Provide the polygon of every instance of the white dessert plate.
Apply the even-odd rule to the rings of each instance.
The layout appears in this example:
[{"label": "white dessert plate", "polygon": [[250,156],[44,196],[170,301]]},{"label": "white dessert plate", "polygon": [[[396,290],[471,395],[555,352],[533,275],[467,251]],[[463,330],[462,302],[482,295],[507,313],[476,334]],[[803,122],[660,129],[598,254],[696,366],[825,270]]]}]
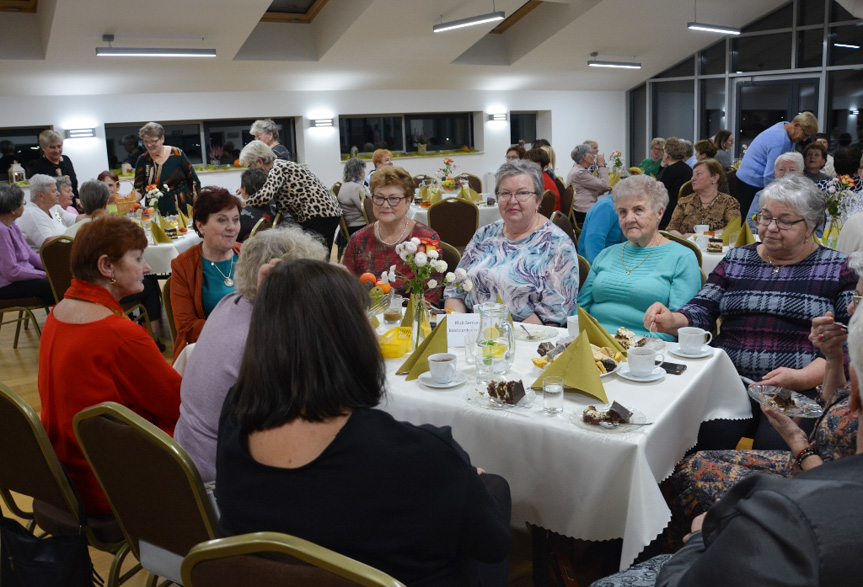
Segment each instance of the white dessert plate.
[{"label": "white dessert plate", "polygon": [[655,367],[653,371],[648,375],[644,377],[637,377],[631,373],[628,363],[622,363],[615,372],[620,376],[628,380],[641,383],[652,382],[663,378],[667,373],[660,367]]},{"label": "white dessert plate", "polygon": [[715,351],[714,348],[704,344],[697,353],[688,353],[683,351],[678,343],[674,343],[669,346],[668,351],[673,354],[680,357],[685,358],[693,359],[709,357],[713,355]]},{"label": "white dessert plate", "polygon": [[[638,410],[632,409],[632,415],[629,423],[606,427],[598,424],[590,424],[583,421],[582,416],[583,410],[570,413],[569,418],[572,423],[578,427],[593,432],[616,434],[646,428],[648,423],[645,415]],[[607,411],[610,406],[601,404],[594,406],[600,411]]]},{"label": "white dessert plate", "polygon": [[537,343],[549,340],[557,336],[560,331],[556,328],[543,325],[531,324],[516,324],[514,327],[514,335],[517,340],[528,342]]},{"label": "white dessert plate", "polygon": [[790,395],[794,405],[786,408],[780,408],[772,401],[781,388],[773,386],[763,385],[752,385],[747,388],[749,396],[760,404],[782,413],[791,418],[799,417],[802,418],[815,418],[820,417],[823,413],[823,409],[818,403],[806,396],[790,390]]},{"label": "white dessert plate", "polygon": [[421,383],[429,387],[439,389],[445,389],[454,387],[463,384],[467,379],[467,375],[461,371],[457,371],[454,377],[450,382],[444,383],[439,383],[434,380],[430,372],[423,373],[417,378]]}]

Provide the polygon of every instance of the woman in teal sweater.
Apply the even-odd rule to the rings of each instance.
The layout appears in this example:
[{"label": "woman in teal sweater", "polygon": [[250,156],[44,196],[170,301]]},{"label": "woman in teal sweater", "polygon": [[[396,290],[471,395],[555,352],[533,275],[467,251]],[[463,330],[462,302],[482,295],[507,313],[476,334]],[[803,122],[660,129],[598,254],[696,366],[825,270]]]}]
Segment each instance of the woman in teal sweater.
[{"label": "woman in teal sweater", "polygon": [[[677,308],[690,300],[701,288],[701,275],[697,259],[691,250],[662,236],[657,228],[668,203],[668,194],[663,184],[649,176],[639,175],[623,179],[614,188],[612,198],[626,242],[606,248],[596,257],[586,280],[579,292],[578,304],[598,320],[612,334],[621,326],[640,334],[646,334],[643,324],[644,313],[651,304],[660,300],[669,307]],[[658,334],[667,340],[674,340],[672,335]]]}]

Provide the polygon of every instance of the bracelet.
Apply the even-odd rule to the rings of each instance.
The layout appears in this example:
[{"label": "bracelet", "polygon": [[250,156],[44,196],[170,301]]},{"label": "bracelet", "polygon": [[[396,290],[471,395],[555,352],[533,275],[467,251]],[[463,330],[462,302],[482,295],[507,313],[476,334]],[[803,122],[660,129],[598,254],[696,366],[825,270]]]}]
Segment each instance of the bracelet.
[{"label": "bracelet", "polygon": [[801,450],[795,457],[795,464],[798,468],[802,470],[802,462],[807,458],[811,456],[817,456],[817,453],[813,447],[810,445]]}]

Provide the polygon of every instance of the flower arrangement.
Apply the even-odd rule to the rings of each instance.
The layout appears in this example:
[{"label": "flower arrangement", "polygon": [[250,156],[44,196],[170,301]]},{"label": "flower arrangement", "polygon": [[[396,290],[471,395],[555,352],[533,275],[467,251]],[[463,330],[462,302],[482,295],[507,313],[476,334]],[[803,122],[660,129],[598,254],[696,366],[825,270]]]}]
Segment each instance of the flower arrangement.
[{"label": "flower arrangement", "polygon": [[454,189],[456,185],[454,178],[454,171],[457,166],[454,164],[454,160],[448,157],[443,159],[444,166],[438,170],[437,175],[441,186],[448,189]]},{"label": "flower arrangement", "polygon": [[167,185],[163,184],[162,188],[166,191],[164,192],[162,191],[157,184],[150,184],[145,187],[146,192],[145,196],[147,203],[149,207],[154,207],[158,206],[159,199],[168,191]]},{"label": "flower arrangement", "polygon": [[827,183],[824,189],[826,197],[826,210],[831,220],[835,221],[844,216],[848,210],[848,207],[856,185],[854,179],[848,175],[843,175],[832,179]]},{"label": "flower arrangement", "polygon": [[623,168],[622,155],[620,151],[613,151],[610,156],[612,164],[612,172],[615,173],[620,174]]}]

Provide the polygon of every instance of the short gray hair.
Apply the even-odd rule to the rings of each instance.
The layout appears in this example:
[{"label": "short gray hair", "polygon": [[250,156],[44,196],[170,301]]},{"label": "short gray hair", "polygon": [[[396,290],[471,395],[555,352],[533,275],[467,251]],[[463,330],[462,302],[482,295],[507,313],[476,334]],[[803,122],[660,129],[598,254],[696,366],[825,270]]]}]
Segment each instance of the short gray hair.
[{"label": "short gray hair", "polygon": [[31,201],[35,201],[37,194],[46,194],[51,185],[56,186],[57,182],[57,178],[43,174],[35,174],[29,179],[30,193],[30,197]]},{"label": "short gray hair", "polygon": [[[863,311],[855,311],[849,323],[847,344],[850,361],[859,378],[863,373]],[[861,401],[863,401],[863,385],[858,384],[858,391]]]},{"label": "short gray hair", "polygon": [[848,266],[857,274],[858,278],[863,278],[863,251],[856,251],[849,254]]},{"label": "short gray hair", "polygon": [[541,200],[544,193],[542,175],[542,171],[538,164],[528,160],[516,160],[518,161],[507,162],[500,166],[495,175],[495,194],[498,194],[500,183],[507,178],[522,175],[527,175],[532,179],[537,202]]},{"label": "short gray hair", "polygon": [[671,137],[666,140],[664,147],[665,152],[672,160],[682,160],[686,158],[686,142],[683,140],[676,137]]},{"label": "short gray hair", "polygon": [[111,195],[107,185],[101,181],[97,180],[88,180],[81,185],[79,189],[79,196],[85,214],[90,215],[97,211],[105,208]]},{"label": "short gray hair", "polygon": [[324,259],[327,254],[325,247],[317,238],[297,227],[280,227],[258,232],[243,243],[236,269],[236,290],[247,299],[253,302],[257,292],[257,275],[260,267],[267,263],[272,259],[277,258],[287,261],[302,259]]},{"label": "short gray hair", "polygon": [[343,172],[343,181],[348,182],[363,178],[365,173],[366,163],[361,159],[355,157],[348,160],[345,164]]},{"label": "short gray hair", "polygon": [[665,209],[669,203],[669,198],[667,190],[663,183],[648,175],[641,175],[630,176],[622,179],[614,186],[611,197],[616,207],[622,200],[633,197],[643,197],[647,200],[650,207],[654,213],[658,213],[660,209]]},{"label": "short gray hair", "polygon": [[789,208],[801,215],[809,229],[813,229],[825,221],[826,202],[820,191],[812,181],[802,175],[795,174],[785,176],[771,182],[761,191],[759,199],[759,207],[763,210],[769,201],[773,201]]},{"label": "short gray hair", "polygon": [[148,137],[154,137],[159,138],[164,137],[165,132],[163,126],[155,122],[149,122],[141,127],[138,134],[141,139]]},{"label": "short gray hair", "polygon": [[774,173],[784,161],[796,164],[799,173],[802,174],[805,170],[805,166],[803,157],[801,153],[794,151],[780,154],[776,159],[774,165]]},{"label": "short gray hair", "polygon": [[22,189],[16,185],[2,185],[0,188],[0,214],[8,214],[18,209],[24,202],[25,195]]},{"label": "short gray hair", "polygon": [[586,155],[591,152],[591,144],[586,143],[575,146],[571,152],[571,158],[575,163],[580,164]]},{"label": "short gray hair", "polygon": [[38,138],[39,146],[43,149],[53,144],[58,143],[63,144],[63,137],[60,133],[52,129],[48,129],[41,132]]},{"label": "short gray hair", "polygon": [[72,186],[71,180],[66,176],[57,176],[55,182],[56,180],[56,185],[57,189],[61,191],[64,186]]},{"label": "short gray hair", "polygon": [[273,119],[257,119],[252,125],[250,129],[250,134],[257,137],[258,134],[265,133],[271,133],[274,141],[278,141],[279,135],[277,125]]},{"label": "short gray hair", "polygon": [[271,148],[263,142],[259,140],[254,140],[247,144],[242,150],[239,157],[240,165],[247,166],[254,164],[259,159],[266,164],[273,162],[276,158]]}]

